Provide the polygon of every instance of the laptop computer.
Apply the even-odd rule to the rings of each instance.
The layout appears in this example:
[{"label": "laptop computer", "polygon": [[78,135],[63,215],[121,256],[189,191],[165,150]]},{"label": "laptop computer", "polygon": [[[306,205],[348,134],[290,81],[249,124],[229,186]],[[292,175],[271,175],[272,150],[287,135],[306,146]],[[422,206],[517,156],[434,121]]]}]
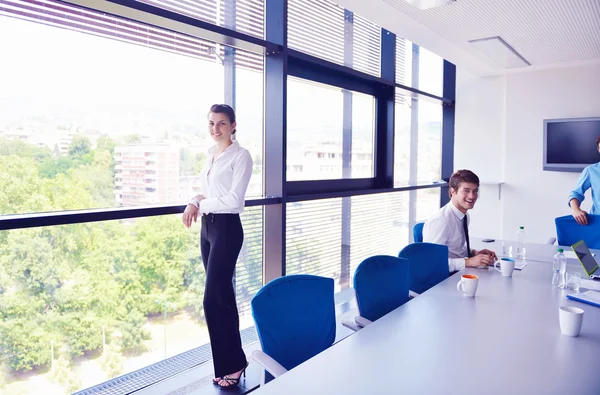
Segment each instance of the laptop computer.
[{"label": "laptop computer", "polygon": [[587,246],[583,240],[582,240],[571,246],[577,258],[590,278],[595,279],[600,279],[600,268],[592,253],[589,250]]}]

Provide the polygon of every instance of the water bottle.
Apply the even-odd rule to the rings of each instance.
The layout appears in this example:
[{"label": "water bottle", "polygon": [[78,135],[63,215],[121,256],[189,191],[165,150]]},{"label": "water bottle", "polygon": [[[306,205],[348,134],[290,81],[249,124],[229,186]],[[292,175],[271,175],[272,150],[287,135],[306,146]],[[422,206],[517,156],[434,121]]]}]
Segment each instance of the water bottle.
[{"label": "water bottle", "polygon": [[558,257],[558,263],[560,267],[558,273],[558,288],[563,288],[561,289],[567,288],[567,257],[562,252],[562,248],[557,251],[559,251],[554,257]]},{"label": "water bottle", "polygon": [[523,226],[520,226],[519,230],[517,232],[517,258],[522,259],[526,258],[525,257],[526,249],[525,243],[526,245],[526,236],[525,231]]},{"label": "water bottle", "polygon": [[[564,250],[561,248],[559,248],[554,256],[553,261],[553,271],[552,286],[554,287],[564,288],[565,284],[566,266],[566,257],[563,252]],[[561,277],[562,279],[562,287],[561,284]]]}]

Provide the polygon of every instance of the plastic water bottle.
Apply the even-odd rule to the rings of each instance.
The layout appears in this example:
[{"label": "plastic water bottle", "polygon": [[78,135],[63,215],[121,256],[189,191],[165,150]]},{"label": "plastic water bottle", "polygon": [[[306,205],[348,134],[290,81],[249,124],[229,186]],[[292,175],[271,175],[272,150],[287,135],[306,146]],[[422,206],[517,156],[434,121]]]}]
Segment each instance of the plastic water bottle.
[{"label": "plastic water bottle", "polygon": [[526,249],[526,234],[523,226],[520,226],[519,230],[517,232],[517,258],[521,259],[525,259]]},{"label": "plastic water bottle", "polygon": [[563,288],[565,287],[566,279],[565,280],[566,272],[566,257],[563,252],[564,250],[561,248],[559,248],[554,256],[553,261],[553,272],[552,285],[556,287]]},{"label": "plastic water bottle", "polygon": [[558,288],[564,289],[567,287],[566,274],[566,256],[564,256],[565,255],[561,253],[562,257],[560,259],[560,266],[559,273]]}]

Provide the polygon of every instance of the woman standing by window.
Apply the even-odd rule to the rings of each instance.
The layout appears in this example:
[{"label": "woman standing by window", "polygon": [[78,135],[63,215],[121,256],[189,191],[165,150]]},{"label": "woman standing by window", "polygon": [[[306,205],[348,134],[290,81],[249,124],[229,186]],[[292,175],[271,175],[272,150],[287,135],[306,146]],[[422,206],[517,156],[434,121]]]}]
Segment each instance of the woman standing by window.
[{"label": "woman standing by window", "polygon": [[248,364],[242,348],[239,330],[239,318],[232,281],[236,263],[243,241],[243,231],[239,214],[243,212],[246,192],[252,172],[253,162],[250,153],[235,140],[236,126],[234,109],[227,105],[212,105],[208,117],[208,130],[216,144],[210,148],[201,175],[202,194],[194,197],[185,209],[182,220],[188,229],[200,214],[202,223],[200,243],[201,253],[206,275],[206,281],[203,304],[211,344],[215,376],[213,383],[224,389],[237,388],[241,376]]}]

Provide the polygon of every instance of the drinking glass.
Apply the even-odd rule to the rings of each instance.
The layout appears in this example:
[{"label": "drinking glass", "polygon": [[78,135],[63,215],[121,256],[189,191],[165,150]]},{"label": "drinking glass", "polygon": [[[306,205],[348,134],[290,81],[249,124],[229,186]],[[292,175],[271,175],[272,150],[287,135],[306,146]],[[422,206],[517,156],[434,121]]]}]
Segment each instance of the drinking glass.
[{"label": "drinking glass", "polygon": [[578,292],[580,287],[581,278],[581,274],[579,273],[569,273],[568,271],[567,276],[567,288],[576,292]]}]

